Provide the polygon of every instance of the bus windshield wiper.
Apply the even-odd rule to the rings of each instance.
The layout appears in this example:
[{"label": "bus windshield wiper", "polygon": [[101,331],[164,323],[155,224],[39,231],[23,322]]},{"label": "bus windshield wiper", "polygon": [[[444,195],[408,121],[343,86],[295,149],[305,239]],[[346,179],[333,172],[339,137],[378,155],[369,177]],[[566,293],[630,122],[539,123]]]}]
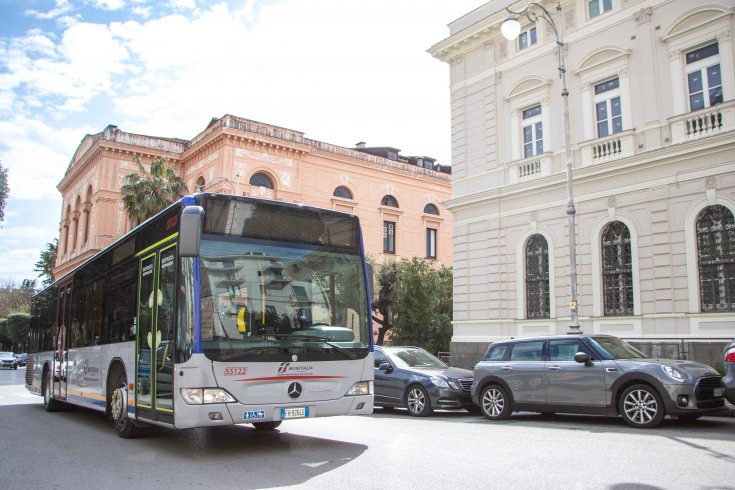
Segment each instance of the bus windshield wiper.
[{"label": "bus windshield wiper", "polygon": [[227,361],[243,361],[254,355],[272,354],[275,353],[277,354],[282,352],[284,348],[277,346],[259,346],[257,347],[248,347],[243,349],[239,349],[230,353],[220,355],[218,361],[224,362]]},{"label": "bus windshield wiper", "polygon": [[350,351],[331,342],[329,338],[325,337],[305,335],[298,335],[290,334],[288,335],[278,336],[279,340],[281,338],[295,339],[293,338],[309,341],[314,341],[321,342],[331,347],[333,350],[342,354],[350,359],[357,359],[357,355]]}]

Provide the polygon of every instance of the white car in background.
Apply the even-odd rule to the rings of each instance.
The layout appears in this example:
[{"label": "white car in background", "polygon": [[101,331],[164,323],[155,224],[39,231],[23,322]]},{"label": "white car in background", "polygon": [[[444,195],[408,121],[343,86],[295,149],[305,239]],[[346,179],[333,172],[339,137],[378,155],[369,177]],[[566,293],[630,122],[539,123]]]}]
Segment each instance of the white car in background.
[{"label": "white car in background", "polygon": [[17,359],[12,352],[0,352],[0,367],[13,369],[17,369],[18,367]]}]

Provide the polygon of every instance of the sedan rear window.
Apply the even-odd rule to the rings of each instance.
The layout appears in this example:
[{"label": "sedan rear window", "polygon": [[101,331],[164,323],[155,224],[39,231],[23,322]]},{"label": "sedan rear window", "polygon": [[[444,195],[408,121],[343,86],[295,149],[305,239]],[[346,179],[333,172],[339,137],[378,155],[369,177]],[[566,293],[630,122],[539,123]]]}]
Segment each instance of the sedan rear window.
[{"label": "sedan rear window", "polygon": [[486,355],[484,359],[486,361],[502,361],[505,357],[506,351],[508,350],[509,344],[501,344],[499,345],[491,346]]},{"label": "sedan rear window", "polygon": [[514,345],[511,354],[510,361],[543,361],[543,349],[544,341],[531,341],[529,342],[520,342]]}]

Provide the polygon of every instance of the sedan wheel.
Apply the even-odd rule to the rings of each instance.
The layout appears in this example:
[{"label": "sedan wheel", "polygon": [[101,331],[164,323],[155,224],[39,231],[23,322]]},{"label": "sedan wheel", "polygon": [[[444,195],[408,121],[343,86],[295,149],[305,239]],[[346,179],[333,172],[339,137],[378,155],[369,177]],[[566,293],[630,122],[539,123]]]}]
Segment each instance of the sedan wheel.
[{"label": "sedan wheel", "polygon": [[422,386],[416,385],[412,385],[408,390],[405,396],[406,406],[410,415],[420,417],[431,415],[432,411],[429,395]]},{"label": "sedan wheel", "polygon": [[505,390],[500,385],[491,385],[484,389],[481,396],[480,407],[485,417],[491,420],[500,420],[508,418],[511,413],[511,402]]},{"label": "sedan wheel", "polygon": [[665,410],[661,398],[658,394],[655,389],[647,385],[639,384],[627,388],[623,393],[620,400],[619,410],[625,422],[632,427],[643,428],[655,427],[661,423],[665,416]]}]

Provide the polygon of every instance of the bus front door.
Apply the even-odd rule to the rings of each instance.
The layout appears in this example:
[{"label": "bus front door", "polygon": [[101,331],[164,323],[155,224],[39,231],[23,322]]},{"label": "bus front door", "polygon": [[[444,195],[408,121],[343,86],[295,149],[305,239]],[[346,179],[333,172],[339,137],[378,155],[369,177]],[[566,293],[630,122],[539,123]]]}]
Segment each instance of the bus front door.
[{"label": "bus front door", "polygon": [[153,251],[148,251],[140,257],[140,269],[136,345],[137,374],[136,407],[139,417],[173,424],[173,373],[174,351],[174,306],[176,271],[176,244],[172,243]]},{"label": "bus front door", "polygon": [[59,296],[57,318],[57,329],[55,333],[55,342],[52,371],[53,373],[53,394],[55,399],[65,400],[67,397],[67,370],[69,335],[69,328],[71,317],[71,295],[72,291],[71,284],[60,287]]}]

